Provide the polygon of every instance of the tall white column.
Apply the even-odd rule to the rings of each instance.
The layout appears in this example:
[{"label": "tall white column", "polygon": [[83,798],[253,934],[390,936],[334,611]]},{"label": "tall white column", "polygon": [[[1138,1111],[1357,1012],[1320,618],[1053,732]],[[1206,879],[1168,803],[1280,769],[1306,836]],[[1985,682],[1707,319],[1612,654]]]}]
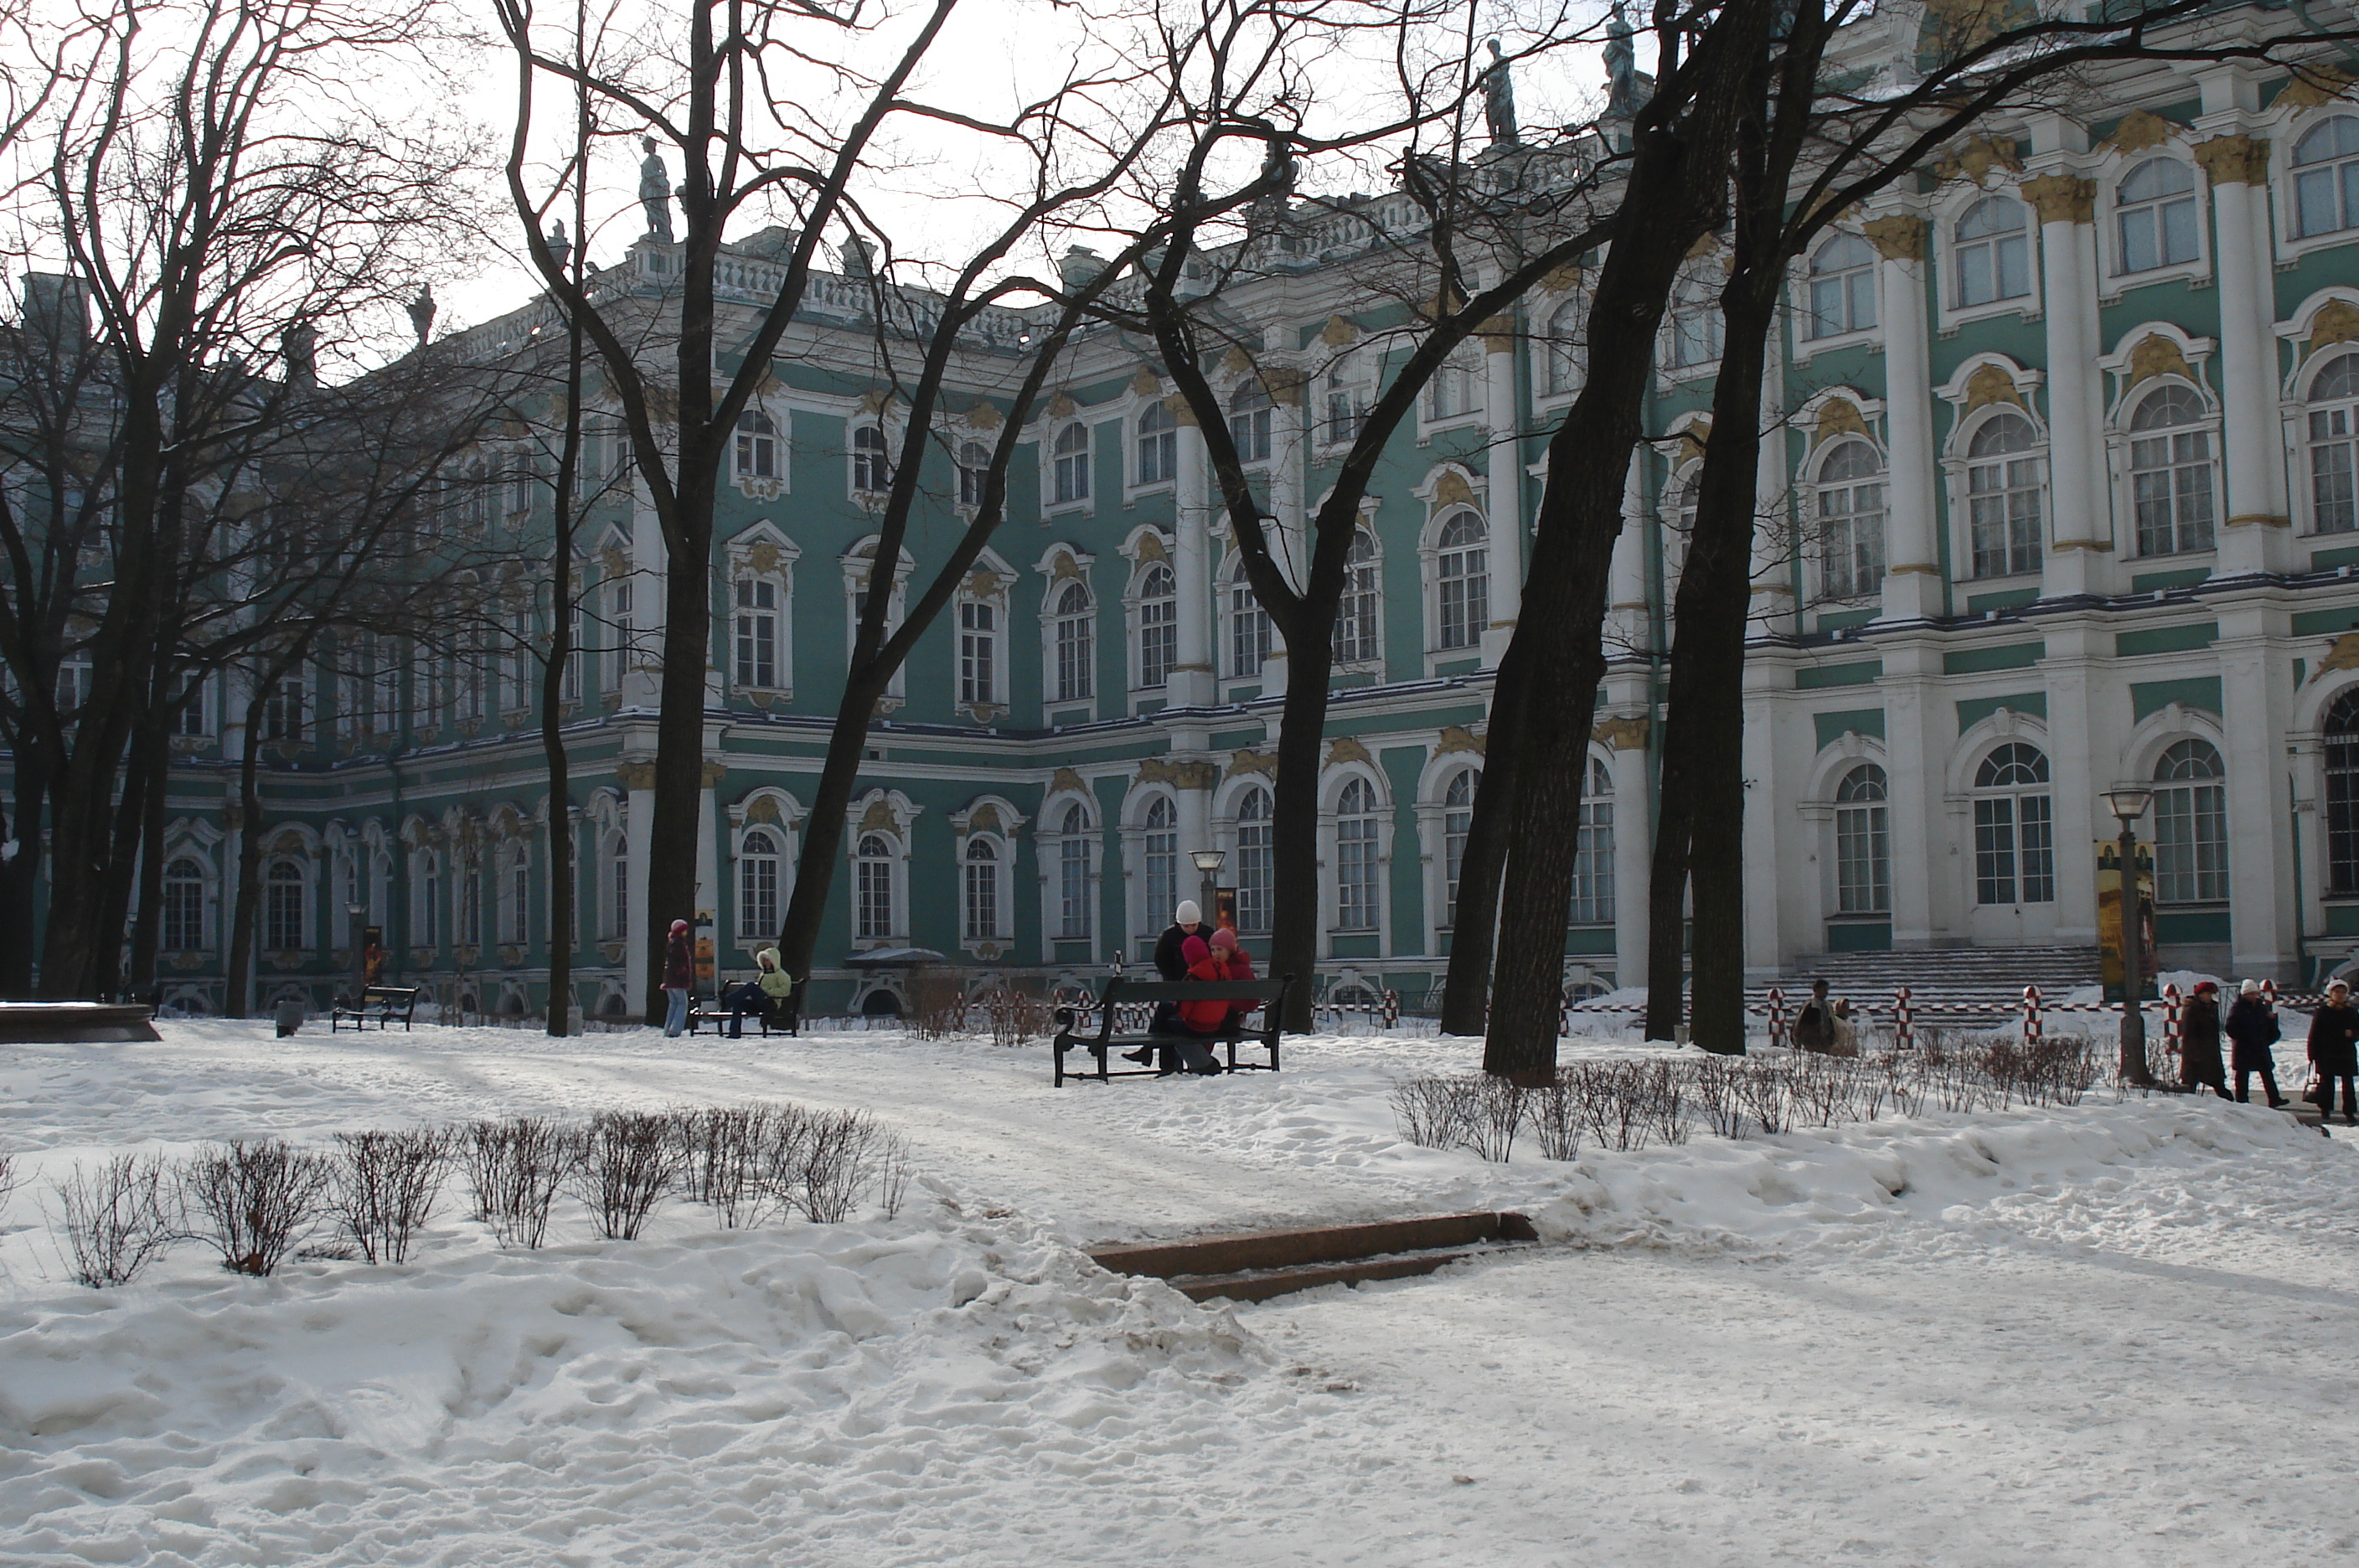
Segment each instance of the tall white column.
[{"label": "tall white column", "polygon": [[1892,943],[1897,948],[1931,947],[1947,924],[1938,900],[1937,857],[1945,857],[1951,846],[1942,807],[1943,782],[1937,764],[1946,734],[1940,649],[1930,641],[1912,638],[1880,643],[1884,673],[1874,691],[1885,712],[1890,827]]},{"label": "tall white column", "polygon": [[1790,539],[1788,508],[1790,468],[1784,394],[1785,369],[1782,333],[1773,328],[1767,348],[1760,408],[1762,436],[1756,456],[1756,517],[1750,569],[1752,587],[1748,633],[1784,633],[1797,630],[1796,604],[1789,563]]},{"label": "tall white column", "polygon": [[1645,985],[1649,952],[1649,887],[1651,872],[1653,815],[1649,806],[1653,794],[1647,735],[1651,734],[1651,721],[1640,719],[1634,733],[1616,737],[1612,764],[1614,801],[1614,835],[1615,887],[1615,969],[1618,986]]},{"label": "tall white column", "polygon": [[2096,361],[2101,351],[2095,289],[2093,180],[2057,172],[2025,181],[2021,190],[2040,217],[2045,319],[2052,535],[2042,579],[2044,598],[2107,591],[2114,574],[2104,564],[2114,541],[2102,431],[2102,386]]},{"label": "tall white column", "polygon": [[1650,535],[1646,483],[1647,449],[1642,443],[1633,453],[1625,474],[1622,529],[1615,540],[1609,564],[1609,612],[1605,628],[1609,657],[1625,652],[1643,651],[1650,646],[1651,621],[1647,576],[1647,548]]},{"label": "tall white column", "polygon": [[2284,675],[2285,662],[2267,635],[2269,621],[2277,614],[2258,604],[2238,604],[2220,614],[2221,636],[2212,648],[2220,661],[2229,837],[2227,862],[2233,963],[2237,975],[2291,977],[2299,950],[2285,749],[2281,740],[2289,727],[2292,691]]},{"label": "tall white column", "polygon": [[1511,637],[1520,609],[1524,508],[1516,322],[1511,315],[1493,319],[1484,328],[1486,388],[1488,525],[1489,624],[1480,637],[1483,667],[1495,669]]},{"label": "tall white column", "polygon": [[2051,769],[2057,903],[2055,941],[2081,946],[2097,942],[2095,866],[2096,840],[2114,837],[2115,823],[2098,796],[2122,779],[2116,715],[2125,716],[2127,704],[2118,694],[2102,702],[2091,688],[2113,659],[2113,628],[2089,615],[2053,618],[2042,625],[2046,653],[2036,668],[2047,691],[2047,746]]},{"label": "tall white column", "polygon": [[2289,530],[2274,381],[2274,282],[2267,191],[2268,143],[2235,134],[2215,137],[2196,147],[2196,155],[2210,172],[2214,203],[2226,507],[2218,540],[2214,577],[2235,577],[2282,566]]},{"label": "tall white column", "polygon": [[1915,621],[1940,612],[1942,600],[1933,505],[1935,487],[1924,275],[1927,233],[1921,217],[1897,212],[1864,224],[1863,232],[1882,257],[1878,278],[1885,343],[1886,417],[1889,483],[1886,488],[1886,573],[1883,587],[1881,618],[1889,621]]},{"label": "tall white column", "polygon": [[1190,410],[1184,408],[1179,413],[1174,568],[1177,592],[1177,661],[1167,684],[1167,704],[1177,708],[1204,705],[1214,701],[1215,673],[1212,660],[1211,517],[1207,467],[1202,437]]},{"label": "tall white column", "polygon": [[627,762],[617,768],[617,776],[627,790],[626,812],[623,820],[627,875],[626,904],[620,925],[625,952],[623,963],[626,999],[632,1017],[644,1017],[647,1005],[647,960],[643,947],[647,913],[646,904],[650,862],[648,833],[653,806],[653,761]]}]

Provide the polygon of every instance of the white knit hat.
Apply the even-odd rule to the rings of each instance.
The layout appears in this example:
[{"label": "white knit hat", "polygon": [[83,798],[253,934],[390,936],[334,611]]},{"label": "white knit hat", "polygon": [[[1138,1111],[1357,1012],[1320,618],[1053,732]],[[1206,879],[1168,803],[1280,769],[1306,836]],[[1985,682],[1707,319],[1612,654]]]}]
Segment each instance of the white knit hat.
[{"label": "white knit hat", "polygon": [[2261,987],[2257,980],[2247,978],[2242,981],[2239,989],[2241,995],[2256,995],[2260,993]]},{"label": "white knit hat", "polygon": [[1177,906],[1174,916],[1174,923],[1181,925],[1201,923],[1201,910],[1194,900],[1180,900]]}]

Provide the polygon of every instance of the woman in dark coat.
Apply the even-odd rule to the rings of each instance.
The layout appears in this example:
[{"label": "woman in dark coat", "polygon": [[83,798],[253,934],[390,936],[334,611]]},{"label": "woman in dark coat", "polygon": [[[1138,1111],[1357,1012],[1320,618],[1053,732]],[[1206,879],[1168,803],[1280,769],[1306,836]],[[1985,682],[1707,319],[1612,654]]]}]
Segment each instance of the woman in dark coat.
[{"label": "woman in dark coat", "polygon": [[690,991],[693,982],[693,957],[688,920],[682,919],[672,921],[668,941],[661,988],[667,993],[668,1011],[664,1033],[668,1038],[679,1036],[685,1028]]},{"label": "woman in dark coat", "polygon": [[2221,1023],[2216,983],[2206,980],[2197,985],[2181,1015],[2181,1087],[2190,1093],[2208,1085],[2223,1099],[2231,1098],[2225,1082],[2225,1069],[2220,1044]]},{"label": "woman in dark coat", "polygon": [[2231,1041],[2231,1064],[2235,1076],[2235,1100],[2247,1103],[2251,1074],[2258,1073],[2270,1108],[2279,1108],[2287,1104],[2275,1081],[2273,1046],[2282,1037],[2278,1019],[2255,980],[2243,981],[2237,999],[2230,1007],[2223,1028]]},{"label": "woman in dark coat", "polygon": [[[1173,923],[1159,935],[1153,959],[1159,978],[1169,983],[1188,980],[1190,964],[1182,951],[1186,941],[1203,936],[1201,910],[1195,901],[1182,899],[1175,907]],[[1148,1031],[1155,1034],[1183,1034],[1175,1003],[1158,1003]],[[1156,1047],[1148,1045],[1123,1054],[1125,1060],[1145,1063],[1155,1054]]]},{"label": "woman in dark coat", "polygon": [[2325,1005],[2314,1014],[2308,1038],[2308,1056],[2320,1078],[2318,1098],[2322,1122],[2332,1114],[2335,1084],[2340,1081],[2345,1125],[2359,1125],[2359,1093],[2354,1093],[2354,1075],[2359,1075],[2359,1008],[2353,1007],[2349,986],[2338,979],[2329,985]]}]

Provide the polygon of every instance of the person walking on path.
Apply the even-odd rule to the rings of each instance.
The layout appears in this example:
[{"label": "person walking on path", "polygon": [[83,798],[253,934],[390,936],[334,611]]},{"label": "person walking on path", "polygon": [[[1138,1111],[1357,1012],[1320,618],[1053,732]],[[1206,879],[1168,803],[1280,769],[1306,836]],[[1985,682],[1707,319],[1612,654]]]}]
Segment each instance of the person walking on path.
[{"label": "person walking on path", "polygon": [[2345,1125],[2359,1125],[2359,1094],[2354,1093],[2354,1076],[2359,1076],[2359,1007],[2354,1007],[2347,984],[2339,978],[2329,985],[2325,1005],[2314,1013],[2308,1037],[2308,1055],[2318,1079],[2317,1098],[2322,1123],[2332,1116],[2336,1083],[2340,1082]]},{"label": "person walking on path", "polygon": [[736,988],[731,996],[728,1037],[741,1039],[743,1022],[746,1015],[775,1015],[791,994],[792,978],[782,971],[780,954],[775,947],[764,947],[756,953],[756,978]]},{"label": "person walking on path", "polygon": [[2195,986],[2181,1016],[2181,1088],[2190,1093],[2208,1085],[2222,1099],[2231,1099],[2225,1082],[2225,1070],[2220,1044],[2221,1020],[2218,1006],[2218,985],[2206,979]]},{"label": "person walking on path", "polygon": [[1797,1014],[1791,1031],[1791,1040],[1796,1049],[1824,1053],[1833,1048],[1836,1037],[1833,1007],[1829,996],[1829,983],[1821,977],[1813,982],[1811,995]]},{"label": "person walking on path", "polygon": [[2231,1041],[2231,1062],[2235,1077],[2235,1101],[2247,1104],[2251,1074],[2258,1073],[2270,1108],[2280,1108],[2288,1103],[2278,1089],[2274,1075],[2274,1044],[2282,1037],[2279,1022],[2257,982],[2249,978],[2241,983],[2239,996],[2228,1012],[2223,1027]]},{"label": "person walking on path", "polygon": [[688,920],[676,918],[669,930],[661,987],[667,993],[668,1009],[664,1033],[667,1038],[676,1038],[684,1031],[693,975],[693,961]]}]

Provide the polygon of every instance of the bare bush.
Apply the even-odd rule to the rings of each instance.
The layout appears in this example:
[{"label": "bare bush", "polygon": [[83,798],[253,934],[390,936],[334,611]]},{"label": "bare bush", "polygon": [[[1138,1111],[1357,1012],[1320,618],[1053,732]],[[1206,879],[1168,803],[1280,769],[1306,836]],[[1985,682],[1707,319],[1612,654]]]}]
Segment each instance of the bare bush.
[{"label": "bare bush", "polygon": [[793,1199],[808,1219],[820,1224],[842,1224],[862,1192],[867,1188],[884,1154],[885,1131],[864,1111],[810,1112],[799,1170],[792,1188]]},{"label": "bare bush", "polygon": [[161,1156],[118,1154],[92,1171],[77,1163],[70,1176],[53,1184],[61,1212],[56,1224],[63,1232],[75,1279],[87,1287],[103,1289],[126,1284],[182,1236],[177,1195],[168,1166]]},{"label": "bare bush", "polygon": [[249,1275],[267,1277],[316,1226],[325,1214],[329,1192],[336,1173],[336,1161],[324,1152],[297,1149],[276,1138],[203,1146],[182,1163],[180,1177],[186,1205],[205,1227],[200,1234],[216,1248],[226,1269]]},{"label": "bare bush", "polygon": [[1460,1146],[1489,1162],[1506,1163],[1510,1159],[1516,1132],[1524,1119],[1524,1089],[1504,1077],[1485,1074],[1462,1081],[1465,1109],[1460,1125]]},{"label": "bare bush", "polygon": [[1578,1159],[1582,1141],[1582,1114],[1579,1094],[1560,1072],[1552,1082],[1525,1092],[1524,1113],[1545,1159],[1568,1161]]},{"label": "bare bush", "polygon": [[335,1134],[339,1150],[332,1204],[342,1233],[370,1263],[404,1263],[414,1239],[430,1216],[452,1156],[453,1133],[439,1127]]},{"label": "bare bush", "polygon": [[1712,1131],[1723,1138],[1742,1138],[1749,1131],[1749,1125],[1736,1081],[1752,1064],[1717,1056],[1697,1062],[1691,1083],[1699,1110]]},{"label": "bare bush", "polygon": [[961,977],[954,972],[941,967],[922,967],[913,971],[908,985],[912,1032],[919,1039],[931,1040],[950,1038],[966,1032],[972,1004]]},{"label": "bare bush", "polygon": [[995,1045],[1014,1047],[1047,1038],[1053,1030],[1052,1008],[1045,997],[1018,982],[1003,979],[984,992],[979,1001]]},{"label": "bare bush", "polygon": [[1795,1125],[1826,1127],[1851,1117],[1854,1083],[1856,1075],[1853,1059],[1821,1055],[1797,1058],[1786,1075],[1786,1086]]},{"label": "bare bush", "polygon": [[9,1201],[21,1184],[21,1180],[16,1173],[14,1155],[0,1149],[0,1212],[4,1212]]},{"label": "bare bush", "polygon": [[1883,1074],[1885,1092],[1897,1116],[1912,1117],[1921,1115],[1927,1103],[1927,1090],[1920,1062],[1912,1061],[1909,1054],[1895,1051],[1876,1059]]},{"label": "bare bush", "polygon": [[1390,1094],[1398,1133],[1408,1142],[1422,1148],[1451,1149],[1460,1146],[1467,1111],[1462,1078],[1435,1076],[1405,1079],[1396,1082]]},{"label": "bare bush", "polygon": [[876,1162],[875,1195],[886,1219],[896,1219],[905,1203],[913,1171],[910,1151],[906,1141],[896,1134],[887,1134],[881,1139]]},{"label": "bare bush", "polygon": [[1660,1061],[1640,1064],[1645,1072],[1647,1095],[1655,1136],[1667,1145],[1676,1146],[1685,1144],[1692,1131],[1686,1106],[1685,1075],[1679,1072],[1672,1062]]},{"label": "bare bush", "polygon": [[601,1235],[610,1239],[635,1240],[655,1206],[676,1181],[687,1160],[688,1138],[682,1134],[684,1114],[669,1112],[609,1112],[595,1115],[582,1145],[582,1156],[571,1175],[575,1193],[588,1207]]},{"label": "bare bush", "polygon": [[477,1215],[489,1226],[498,1245],[537,1248],[543,1244],[554,1197],[582,1158],[583,1141],[581,1131],[547,1117],[520,1117],[506,1120],[474,1122],[466,1127],[467,1157]]},{"label": "bare bush", "polygon": [[679,1114],[676,1125],[683,1142],[684,1188],[690,1199],[714,1207],[724,1229],[757,1224],[768,1197],[762,1179],[765,1152],[772,1137],[773,1106],[756,1105],[733,1107],[713,1106]]},{"label": "bare bush", "polygon": [[1776,1136],[1789,1129],[1792,1124],[1784,1073],[1771,1062],[1746,1060],[1733,1079],[1735,1098],[1745,1116],[1756,1126],[1763,1136]]}]

